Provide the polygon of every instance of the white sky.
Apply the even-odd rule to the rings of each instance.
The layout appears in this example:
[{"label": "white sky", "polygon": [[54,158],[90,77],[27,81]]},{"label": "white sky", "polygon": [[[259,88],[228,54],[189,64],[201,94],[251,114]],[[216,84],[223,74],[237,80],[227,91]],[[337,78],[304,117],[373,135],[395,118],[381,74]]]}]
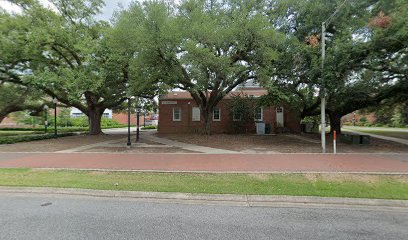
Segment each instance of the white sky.
[{"label": "white sky", "polygon": [[[102,14],[99,15],[98,18],[103,20],[107,20],[108,21],[111,17],[114,11],[114,10],[119,9],[119,6],[122,6],[126,8],[132,1],[133,0],[105,0],[105,6],[102,10]],[[9,3],[9,2],[4,0],[0,0],[0,7],[8,11],[12,12],[16,12],[18,13],[20,11],[18,7],[14,5]],[[47,6],[49,4],[47,0],[38,0],[42,3]]]}]

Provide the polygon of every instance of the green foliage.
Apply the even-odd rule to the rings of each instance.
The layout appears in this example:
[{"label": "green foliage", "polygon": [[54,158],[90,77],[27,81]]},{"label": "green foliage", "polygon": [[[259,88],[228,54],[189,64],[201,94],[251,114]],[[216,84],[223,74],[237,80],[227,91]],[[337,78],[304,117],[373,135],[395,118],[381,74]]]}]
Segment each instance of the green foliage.
[{"label": "green foliage", "polygon": [[18,131],[27,132],[40,131],[44,131],[44,128],[29,128],[23,127],[19,128],[8,127],[4,128],[0,128],[0,131],[4,132],[11,131],[11,132]]},{"label": "green foliage", "polygon": [[[89,123],[88,118],[84,117],[78,117],[76,118],[69,118],[68,121],[68,126],[79,127],[89,127]],[[125,125],[121,124],[114,120],[109,118],[102,118],[101,121],[101,126],[102,128],[117,127],[123,126]],[[66,123],[62,122],[61,123],[57,125],[63,125]],[[59,121],[57,118],[57,122]]]},{"label": "green foliage", "polygon": [[112,26],[106,22],[96,20],[95,16],[100,10],[103,4],[102,0],[71,1],[63,0],[52,0],[55,9],[50,9],[43,6],[36,1],[14,1],[18,4],[24,6],[21,14],[15,15],[1,13],[0,42],[0,67],[2,76],[5,80],[37,88],[52,96],[57,97],[59,101],[69,106],[73,106],[90,116],[91,134],[99,134],[100,130],[96,122],[100,121],[101,113],[107,108],[112,108],[121,104],[126,98],[126,85],[129,80],[129,56],[119,48],[120,44],[112,44]]},{"label": "green foliage", "polygon": [[[393,114],[391,119],[393,127],[404,127],[408,125],[408,119],[406,115],[407,107],[408,106],[399,105],[397,106],[396,106],[394,110],[394,114]],[[405,110],[404,108],[405,106]]]},{"label": "green foliage", "polygon": [[393,99],[387,99],[389,100],[383,101],[381,105],[367,109],[367,112],[374,112],[376,119],[375,123],[380,126],[383,125],[383,126],[404,127],[408,126],[408,101],[402,102],[398,99],[397,100]]},{"label": "green foliage", "polygon": [[[305,1],[285,0],[281,1],[270,1],[268,15],[277,28],[287,35],[286,47],[282,51],[282,57],[271,66],[270,73],[271,79],[262,84],[271,90],[272,99],[280,98],[275,89],[282,89],[292,105],[299,106],[303,117],[319,114],[322,79],[324,79],[327,101],[327,111],[335,117],[342,116],[355,110],[377,105],[384,99],[398,97],[400,101],[406,101],[408,89],[406,78],[407,74],[407,51],[408,25],[405,20],[408,16],[408,4],[404,1],[383,1],[379,0],[347,1],[331,20],[327,27],[326,40],[326,58],[324,72],[321,71],[321,32],[321,23],[327,19],[343,1],[327,1],[323,0]],[[390,26],[383,28],[368,24],[379,15],[381,10],[392,20]],[[308,40],[311,36],[318,40],[316,45],[312,45]]]},{"label": "green foliage", "polygon": [[[269,91],[269,95],[261,99],[263,105],[285,102],[301,113],[302,117],[318,115],[320,98],[325,92],[328,112],[333,120],[355,110],[377,105],[385,99],[393,98],[396,103],[403,103],[408,97],[407,65],[408,59],[408,5],[406,1],[363,0],[337,1],[317,0],[308,1],[284,0],[251,1],[237,0],[218,1],[208,0],[185,0],[175,4],[168,1],[155,1],[133,2],[130,7],[116,14],[111,24],[94,18],[103,5],[102,0],[51,0],[56,9],[49,9],[34,1],[12,1],[22,7],[22,14],[11,14],[0,10],[0,85],[4,82],[28,86],[0,86],[0,114],[17,109],[4,110],[6,100],[19,99],[16,103],[23,103],[26,110],[27,88],[30,94],[36,89],[56,98],[64,104],[78,108],[89,116],[91,133],[98,134],[97,124],[104,109],[117,107],[121,109],[126,96],[152,97],[171,89],[177,88],[189,91],[202,110],[208,132],[213,108],[231,91],[244,82],[255,79]],[[341,4],[341,8],[328,24],[326,38],[327,42],[325,67],[322,73],[320,55],[321,25]],[[406,112],[394,112],[384,122],[396,125],[406,124]],[[390,20],[386,25],[374,24],[380,17]],[[59,121],[68,125],[68,117],[61,115]]]},{"label": "green foliage", "polygon": [[259,103],[255,98],[247,96],[241,96],[237,95],[232,97],[230,104],[229,109],[232,109],[230,118],[233,119],[231,127],[233,133],[246,133],[247,125],[254,122],[254,116],[255,110]]},{"label": "green foliage", "polygon": [[147,125],[149,126],[145,126],[140,129],[144,130],[153,129],[157,129],[157,126],[153,125]]},{"label": "green foliage", "polygon": [[163,1],[147,1],[142,4],[134,3],[129,10],[122,11],[116,23],[116,30],[121,33],[122,39],[133,39],[128,50],[138,56],[130,62],[131,88],[137,90],[139,85],[160,86],[162,90],[177,88],[189,91],[202,111],[205,124],[205,131],[209,133],[210,120],[213,108],[217,105],[220,100],[240,84],[255,78],[260,80],[266,77],[262,67],[267,65],[280,56],[276,47],[284,41],[284,37],[277,33],[264,14],[258,10],[263,9],[258,1],[225,1],[221,2],[198,0],[183,1],[178,5],[167,4]]},{"label": "green foliage", "polygon": [[15,136],[0,137],[0,144],[11,144],[19,142],[35,141],[40,140],[51,139],[56,138],[69,136],[73,136],[75,134],[71,133],[61,133],[56,136],[53,134],[44,134],[38,135],[40,134],[35,135]]},{"label": "green foliage", "polygon": [[[41,98],[40,92],[33,89],[18,85],[4,82],[2,82],[0,77],[0,123],[4,117],[11,113],[19,111],[28,110],[35,114],[42,109],[43,100]],[[1,72],[0,75],[1,78]]]}]

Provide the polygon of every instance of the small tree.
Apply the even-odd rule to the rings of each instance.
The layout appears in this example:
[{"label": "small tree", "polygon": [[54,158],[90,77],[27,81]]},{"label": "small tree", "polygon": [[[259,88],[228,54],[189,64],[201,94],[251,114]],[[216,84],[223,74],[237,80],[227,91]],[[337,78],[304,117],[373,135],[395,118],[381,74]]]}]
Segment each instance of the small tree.
[{"label": "small tree", "polygon": [[233,121],[231,126],[234,133],[246,133],[248,125],[254,122],[254,113],[257,106],[257,100],[251,97],[237,95],[232,97],[231,101],[228,109],[231,109],[230,116]]}]

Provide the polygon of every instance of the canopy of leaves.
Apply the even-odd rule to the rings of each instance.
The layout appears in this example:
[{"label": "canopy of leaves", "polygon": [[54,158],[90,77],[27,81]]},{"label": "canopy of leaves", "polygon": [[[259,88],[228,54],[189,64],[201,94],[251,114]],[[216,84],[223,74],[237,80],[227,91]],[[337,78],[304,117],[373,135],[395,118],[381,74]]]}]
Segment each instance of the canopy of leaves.
[{"label": "canopy of leaves", "polygon": [[[287,0],[285,1],[269,1],[269,13],[270,19],[278,29],[287,35],[287,46],[284,50],[284,55],[271,71],[271,81],[267,82],[266,86],[288,88],[292,104],[298,105],[302,112],[303,116],[319,114],[320,91],[323,78],[328,100],[327,111],[341,116],[358,109],[377,104],[383,100],[397,94],[401,94],[406,91],[407,67],[407,39],[408,35],[406,19],[408,11],[406,1],[351,1],[326,1],[320,0],[300,1]],[[326,60],[323,73],[321,70],[320,45],[316,45],[316,37],[321,41],[320,25],[328,19],[340,5],[341,8],[328,24],[326,34]],[[373,24],[374,21],[381,24]]]}]

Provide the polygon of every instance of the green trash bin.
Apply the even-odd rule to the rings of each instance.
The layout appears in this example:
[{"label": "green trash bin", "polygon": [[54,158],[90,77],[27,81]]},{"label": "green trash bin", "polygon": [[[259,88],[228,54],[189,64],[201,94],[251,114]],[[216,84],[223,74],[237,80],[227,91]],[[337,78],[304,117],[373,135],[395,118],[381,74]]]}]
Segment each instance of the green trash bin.
[{"label": "green trash bin", "polygon": [[267,123],[266,125],[265,123],[265,134],[271,134],[271,124]]},{"label": "green trash bin", "polygon": [[360,144],[370,144],[370,136],[368,135],[360,135]]}]

